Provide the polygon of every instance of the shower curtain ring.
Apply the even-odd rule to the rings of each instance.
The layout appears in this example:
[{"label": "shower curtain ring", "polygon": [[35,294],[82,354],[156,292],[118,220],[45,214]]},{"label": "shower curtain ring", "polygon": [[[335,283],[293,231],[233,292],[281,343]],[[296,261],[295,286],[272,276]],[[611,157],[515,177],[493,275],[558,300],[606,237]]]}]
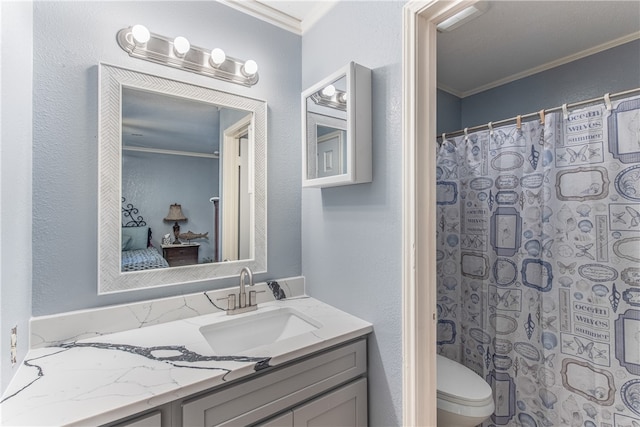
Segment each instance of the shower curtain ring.
[{"label": "shower curtain ring", "polygon": [[607,111],[611,111],[612,109],[612,105],[609,93],[606,93],[603,98],[604,98],[604,100]]}]

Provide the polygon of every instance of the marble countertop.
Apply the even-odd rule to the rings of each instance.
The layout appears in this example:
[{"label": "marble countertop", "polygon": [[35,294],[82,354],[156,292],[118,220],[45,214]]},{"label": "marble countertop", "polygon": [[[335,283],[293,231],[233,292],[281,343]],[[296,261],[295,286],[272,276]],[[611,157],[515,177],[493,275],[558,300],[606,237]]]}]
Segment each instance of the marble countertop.
[{"label": "marble countertop", "polygon": [[[250,375],[265,368],[276,366],[323,349],[366,335],[372,331],[371,324],[309,297],[299,296],[291,298],[260,303],[258,311],[231,316],[218,312],[137,328],[70,341],[55,343],[31,349],[4,394],[0,408],[2,425],[97,425],[117,420],[152,408]],[[320,323],[318,329],[265,346],[230,355],[215,354],[199,330],[202,326],[276,309],[289,306]]]}]

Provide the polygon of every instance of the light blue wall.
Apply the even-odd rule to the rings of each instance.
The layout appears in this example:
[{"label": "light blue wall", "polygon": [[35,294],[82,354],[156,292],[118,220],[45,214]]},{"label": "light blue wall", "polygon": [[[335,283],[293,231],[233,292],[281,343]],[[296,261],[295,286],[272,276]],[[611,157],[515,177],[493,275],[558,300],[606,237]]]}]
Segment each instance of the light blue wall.
[{"label": "light blue wall", "polygon": [[373,323],[375,328],[369,346],[369,421],[371,426],[399,426],[402,422],[401,235],[401,198],[402,184],[401,180],[402,38],[402,9],[404,1],[344,1],[338,3],[317,25],[303,35],[302,52],[302,89],[306,89],[351,61],[372,69],[373,183],[323,189],[303,189],[302,194],[302,264],[308,291],[310,295]]},{"label": "light blue wall", "polygon": [[437,90],[437,135],[440,135],[444,132],[453,132],[461,129],[461,99],[447,92],[441,90]]},{"label": "light blue wall", "polygon": [[[185,1],[135,2],[92,1],[54,2],[34,2],[33,17],[33,201],[33,316],[176,295],[237,284],[237,278],[103,296],[97,296],[98,122],[98,63],[103,62],[268,101],[268,273],[255,277],[260,280],[301,274],[300,193],[299,141],[300,129],[299,101],[300,91],[301,37],[214,2]],[[230,56],[256,60],[260,68],[260,80],[256,86],[248,88],[129,57],[116,43],[116,32],[135,23],[145,24],[152,32],[168,36],[185,35],[195,45],[206,47],[222,47]]]},{"label": "light blue wall", "polygon": [[[33,14],[31,2],[4,2],[0,3],[0,59],[1,80],[0,92],[2,96],[0,111],[0,318],[0,391],[4,391],[25,355],[28,347],[28,320],[31,316],[32,238],[31,220],[32,216],[32,109],[33,45],[32,40]],[[18,363],[13,368],[10,362],[10,329],[16,326],[18,331]]]},{"label": "light blue wall", "polygon": [[525,114],[574,102],[600,97],[604,94],[640,87],[640,39],[537,74],[462,99],[461,104],[461,125],[458,129],[514,117],[518,114]]},{"label": "light blue wall", "polygon": [[[209,233],[209,239],[197,239],[192,242],[199,244],[199,263],[206,258],[213,259],[214,254],[213,205],[209,200],[212,196],[219,196],[219,188],[218,159],[172,155],[130,152],[123,155],[123,196],[137,208],[152,231],[152,244],[159,249],[163,235],[169,233],[173,242],[173,222],[166,222],[162,219],[168,215],[170,205],[174,203],[180,204],[187,221],[180,223],[180,232]],[[198,177],[198,183],[193,183],[193,177]]]}]

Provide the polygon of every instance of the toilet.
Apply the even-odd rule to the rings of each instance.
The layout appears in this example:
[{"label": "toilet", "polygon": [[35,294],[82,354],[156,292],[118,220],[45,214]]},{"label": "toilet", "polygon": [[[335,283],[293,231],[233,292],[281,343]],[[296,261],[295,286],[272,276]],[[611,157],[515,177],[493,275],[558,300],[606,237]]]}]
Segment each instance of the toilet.
[{"label": "toilet", "polygon": [[491,387],[486,381],[470,369],[441,355],[437,355],[437,427],[473,427],[485,421],[494,411],[494,404]]}]

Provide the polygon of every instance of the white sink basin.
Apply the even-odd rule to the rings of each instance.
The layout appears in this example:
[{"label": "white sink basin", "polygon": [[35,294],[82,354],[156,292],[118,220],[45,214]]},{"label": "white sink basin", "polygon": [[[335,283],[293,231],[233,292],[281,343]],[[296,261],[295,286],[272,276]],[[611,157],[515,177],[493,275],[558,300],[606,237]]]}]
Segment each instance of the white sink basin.
[{"label": "white sink basin", "polygon": [[286,307],[267,311],[257,311],[235,317],[231,316],[224,321],[200,327],[200,331],[211,347],[217,355],[236,355],[247,350],[271,344],[319,329],[323,325],[292,308]]}]

